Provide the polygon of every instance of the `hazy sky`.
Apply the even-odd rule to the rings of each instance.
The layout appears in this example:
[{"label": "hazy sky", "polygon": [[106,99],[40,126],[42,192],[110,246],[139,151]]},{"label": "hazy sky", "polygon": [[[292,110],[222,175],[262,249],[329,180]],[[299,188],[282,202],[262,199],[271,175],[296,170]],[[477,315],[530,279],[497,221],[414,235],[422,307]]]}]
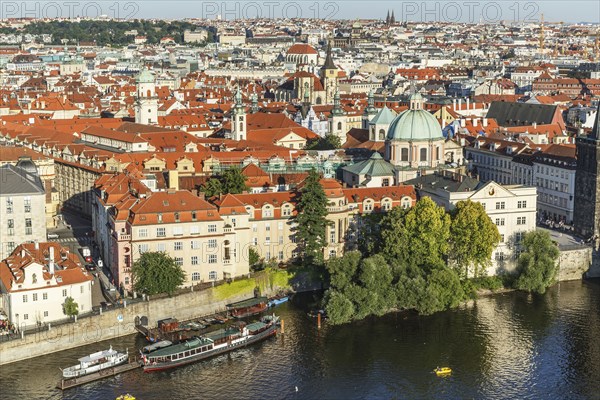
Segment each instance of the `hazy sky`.
[{"label": "hazy sky", "polygon": [[183,18],[187,17],[214,18],[219,15],[228,19],[260,16],[265,17],[314,17],[344,19],[367,18],[385,18],[388,9],[394,9],[396,20],[424,21],[473,22],[524,21],[539,21],[542,12],[547,21],[582,22],[600,23],[600,0],[552,0],[530,1],[505,0],[487,1],[460,0],[456,1],[434,1],[426,0],[404,1],[374,1],[362,0],[328,1],[306,0],[281,1],[277,0],[237,1],[153,0],[43,0],[39,1],[3,0],[0,3],[0,18],[25,17],[90,16],[105,15],[123,18]]}]

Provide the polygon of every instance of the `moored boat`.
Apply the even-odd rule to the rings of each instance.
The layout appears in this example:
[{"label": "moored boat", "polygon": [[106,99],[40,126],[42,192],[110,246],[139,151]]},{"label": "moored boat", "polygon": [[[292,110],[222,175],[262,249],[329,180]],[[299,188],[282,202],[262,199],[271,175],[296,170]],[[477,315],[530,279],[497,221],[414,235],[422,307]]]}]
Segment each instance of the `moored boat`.
[{"label": "moored boat", "polygon": [[438,367],[433,371],[439,376],[443,376],[448,375],[452,373],[452,369],[448,367]]},{"label": "moored boat", "polygon": [[268,300],[266,297],[255,297],[249,299],[226,305],[227,309],[231,316],[235,318],[243,318],[264,312],[268,308],[267,304]]},{"label": "moored boat", "polygon": [[93,373],[123,364],[128,361],[128,353],[120,353],[112,349],[112,346],[107,350],[100,351],[78,359],[79,364],[63,369],[63,378],[68,379],[75,378]]},{"label": "moored boat", "polygon": [[202,336],[197,336],[182,342],[153,351],[148,354],[142,354],[143,367],[145,372],[151,372],[169,369],[192,363],[206,358],[231,351],[268,338],[276,334],[278,317],[273,316],[267,319],[248,324],[240,321],[236,327],[224,329]]},{"label": "moored boat", "polygon": [[289,299],[289,297],[285,295],[279,295],[269,299],[268,306],[269,307],[274,307],[283,303],[287,302]]}]

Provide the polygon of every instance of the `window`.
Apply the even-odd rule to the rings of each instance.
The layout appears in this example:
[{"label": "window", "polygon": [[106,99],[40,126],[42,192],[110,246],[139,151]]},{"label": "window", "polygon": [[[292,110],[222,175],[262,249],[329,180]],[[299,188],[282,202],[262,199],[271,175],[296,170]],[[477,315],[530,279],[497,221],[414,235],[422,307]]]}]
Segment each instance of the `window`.
[{"label": "window", "polygon": [[216,280],[217,278],[217,272],[215,271],[210,271],[209,274],[209,279],[212,280]]},{"label": "window", "polygon": [[208,248],[217,248],[217,239],[209,239],[208,242]]},{"label": "window", "polygon": [[263,218],[271,218],[273,215],[273,211],[271,207],[270,206],[266,206],[263,210],[262,214]]},{"label": "window", "polygon": [[173,227],[173,235],[176,236],[182,236],[183,234],[183,228],[180,226],[177,226]]},{"label": "window", "polygon": [[216,254],[212,254],[210,255],[209,255],[208,259],[208,263],[211,264],[215,264],[217,261],[217,256]]},{"label": "window", "polygon": [[257,232],[258,228],[257,230],[257,224],[254,223],[252,226],[252,230],[253,232]]},{"label": "window", "polygon": [[283,235],[279,235],[278,242],[279,245],[283,245],[284,243],[284,237]]},{"label": "window", "polygon": [[80,286],[80,293],[83,293],[84,291],[84,286],[82,286],[84,285]]},{"label": "window", "polygon": [[372,211],[373,209],[373,203],[372,203],[369,201],[364,203],[364,211]]},{"label": "window", "polygon": [[524,236],[524,232],[517,232],[515,235],[515,239],[516,243],[520,243],[522,240]]},{"label": "window", "polygon": [[271,258],[271,253],[272,252],[268,251],[266,253],[266,260],[270,260]]},{"label": "window", "polygon": [[191,214],[192,221],[196,221],[197,220],[197,216],[196,211],[192,211]]},{"label": "window", "polygon": [[408,161],[408,148],[402,148],[401,151],[401,161]]},{"label": "window", "polygon": [[178,241],[174,243],[174,249],[175,251],[179,251],[183,250],[183,242],[179,241]]},{"label": "window", "polygon": [[165,237],[166,235],[166,229],[163,227],[159,228],[156,228],[156,236],[159,237]]},{"label": "window", "polygon": [[25,319],[23,320],[28,320],[28,314],[24,314],[23,318]]},{"label": "window", "polygon": [[498,261],[503,261],[504,259],[504,253],[502,252],[496,252],[495,255],[495,259]]},{"label": "window", "polygon": [[181,257],[175,257],[174,260],[176,265],[181,266],[183,266],[183,258]]},{"label": "window", "polygon": [[138,235],[140,238],[144,238],[148,237],[148,229],[146,228],[140,228],[138,231]]},{"label": "window", "polygon": [[518,201],[518,208],[526,208],[527,206],[527,202],[525,201]]},{"label": "window", "polygon": [[199,263],[199,257],[197,256],[192,256],[191,259],[191,265],[198,265]]},{"label": "window", "polygon": [[209,233],[213,233],[217,232],[217,225],[215,224],[212,224],[208,225],[208,231]]},{"label": "window", "polygon": [[503,218],[496,218],[495,224],[498,226],[504,226],[505,224],[505,219]]},{"label": "window", "polygon": [[421,148],[420,151],[420,161],[422,162],[426,162],[427,160],[427,149],[425,148]]},{"label": "window", "polygon": [[157,246],[157,251],[160,252],[165,252],[166,250],[166,244],[164,243],[158,243]]},{"label": "window", "polygon": [[500,237],[500,243],[504,243],[505,239],[505,235],[503,234],[501,234]]},{"label": "window", "polygon": [[496,209],[505,209],[505,202],[496,202]]},{"label": "window", "polygon": [[179,212],[175,212],[174,214],[175,222],[180,222],[180,214]]},{"label": "window", "polygon": [[269,245],[270,243],[270,236],[266,236],[265,239],[265,245]]},{"label": "window", "polygon": [[191,249],[200,249],[200,241],[194,240],[193,240],[189,243],[191,243]]},{"label": "window", "polygon": [[139,247],[139,253],[142,254],[146,252],[148,252],[149,246],[148,248],[148,244],[140,244]]},{"label": "window", "polygon": [[24,199],[24,212],[26,213],[30,213],[31,211],[31,197],[27,196]]},{"label": "window", "polygon": [[265,227],[265,231],[269,232],[270,230],[270,224],[266,224]]},{"label": "window", "polygon": [[191,280],[194,281],[199,281],[200,279],[200,273],[198,272],[193,272],[191,276]]},{"label": "window", "polygon": [[28,297],[26,294],[22,296],[23,303],[27,303],[28,301]]},{"label": "window", "polygon": [[8,214],[12,214],[13,212],[13,201],[12,197],[7,197],[6,200],[6,213]]},{"label": "window", "polygon": [[278,254],[278,258],[281,262],[284,258],[284,253],[283,251],[279,251]]},{"label": "window", "polygon": [[283,222],[278,222],[278,228],[279,230],[283,230]]},{"label": "window", "polygon": [[190,227],[190,234],[192,235],[196,235],[200,233],[200,229],[199,226],[195,225],[194,225]]},{"label": "window", "polygon": [[43,300],[47,300],[48,298],[48,293],[44,292],[46,293],[43,293]]},{"label": "window", "polygon": [[30,218],[26,218],[25,221],[25,234],[28,235],[32,235],[32,219]]},{"label": "window", "polygon": [[330,232],[330,243],[335,243],[336,241],[336,233],[334,229],[331,229]]},{"label": "window", "polygon": [[526,217],[518,217],[517,220],[517,225],[525,225],[526,223]]},{"label": "window", "polygon": [[256,237],[254,237],[252,241],[253,245],[256,246],[258,245],[258,238]]},{"label": "window", "polygon": [[38,300],[38,294],[36,293],[35,292],[32,296],[32,301],[34,301],[34,302]]},{"label": "window", "polygon": [[291,207],[286,205],[285,207],[284,205],[282,212],[283,216],[291,216]]},{"label": "window", "polygon": [[232,227],[236,228],[234,227],[238,226],[236,224],[236,220],[235,218],[231,218],[231,223]]},{"label": "window", "polygon": [[8,219],[7,222],[7,233],[9,236],[13,236],[14,234],[14,220],[12,219]]},{"label": "window", "polygon": [[48,311],[44,311],[44,315],[43,313],[44,317],[48,317],[49,313]]}]

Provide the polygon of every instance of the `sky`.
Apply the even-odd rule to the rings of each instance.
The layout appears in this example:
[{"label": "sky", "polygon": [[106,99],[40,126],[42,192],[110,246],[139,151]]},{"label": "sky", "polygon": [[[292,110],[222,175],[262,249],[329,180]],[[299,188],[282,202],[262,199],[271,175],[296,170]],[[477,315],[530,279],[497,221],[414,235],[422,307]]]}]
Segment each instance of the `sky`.
[{"label": "sky", "polygon": [[367,18],[385,18],[388,10],[393,10],[397,21],[405,21],[485,22],[490,23],[502,21],[538,22],[543,12],[545,21],[556,22],[579,22],[600,23],[600,0],[504,0],[486,1],[464,0],[450,1],[416,0],[412,1],[326,0],[296,0],[290,1],[270,0],[242,1],[158,0],[42,0],[38,1],[2,0],[0,4],[0,18],[21,17],[52,18],[60,15],[66,17],[107,15],[111,17],[126,18],[215,18],[220,15],[224,19],[260,17],[276,18],[293,17],[346,19]]}]

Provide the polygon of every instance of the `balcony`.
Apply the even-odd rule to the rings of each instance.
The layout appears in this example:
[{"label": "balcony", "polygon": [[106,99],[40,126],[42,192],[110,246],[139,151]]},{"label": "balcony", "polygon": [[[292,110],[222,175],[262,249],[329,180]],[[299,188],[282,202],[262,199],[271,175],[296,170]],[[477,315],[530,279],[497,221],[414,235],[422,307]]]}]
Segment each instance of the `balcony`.
[{"label": "balcony", "polygon": [[113,232],[113,237],[119,241],[130,241],[131,239],[131,234],[129,234]]}]

